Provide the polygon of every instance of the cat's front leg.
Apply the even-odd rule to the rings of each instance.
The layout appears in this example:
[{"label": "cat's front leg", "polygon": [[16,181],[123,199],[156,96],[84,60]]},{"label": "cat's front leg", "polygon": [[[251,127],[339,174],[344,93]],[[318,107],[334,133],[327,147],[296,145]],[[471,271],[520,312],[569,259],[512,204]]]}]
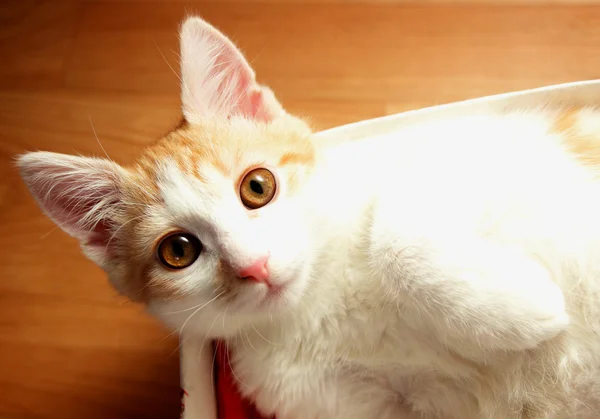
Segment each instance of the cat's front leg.
[{"label": "cat's front leg", "polygon": [[372,232],[370,253],[372,266],[383,282],[382,287],[384,297],[396,300],[405,320],[414,327],[436,335],[443,343],[465,355],[476,356],[477,350],[522,350],[531,348],[554,337],[566,328],[569,322],[562,291],[552,280],[548,271],[532,258],[517,250],[492,243],[487,240],[475,237],[437,235],[430,230],[430,234],[414,234],[414,229],[408,229],[403,233],[390,228],[384,229],[376,223]]}]

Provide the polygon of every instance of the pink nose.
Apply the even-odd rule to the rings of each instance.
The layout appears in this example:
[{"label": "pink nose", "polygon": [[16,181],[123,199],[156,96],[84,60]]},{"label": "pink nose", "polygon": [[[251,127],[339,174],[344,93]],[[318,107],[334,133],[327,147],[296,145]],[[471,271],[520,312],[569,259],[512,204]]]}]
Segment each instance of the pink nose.
[{"label": "pink nose", "polygon": [[247,280],[251,280],[257,282],[261,282],[268,283],[269,277],[269,272],[267,267],[268,257],[266,256],[259,259],[253,263],[249,266],[243,269],[238,272],[238,276],[243,279]]}]

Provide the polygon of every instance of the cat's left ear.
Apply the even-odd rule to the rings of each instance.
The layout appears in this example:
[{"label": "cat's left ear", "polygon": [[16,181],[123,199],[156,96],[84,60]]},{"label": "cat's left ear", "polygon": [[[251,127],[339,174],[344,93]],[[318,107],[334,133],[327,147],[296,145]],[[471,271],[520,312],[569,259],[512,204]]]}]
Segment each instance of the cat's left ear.
[{"label": "cat's left ear", "polygon": [[183,23],[180,33],[182,97],[183,112],[187,121],[192,123],[201,121],[202,119],[222,116],[229,117],[237,115],[260,121],[268,122],[285,113],[271,90],[258,84],[253,70],[239,49],[223,34],[203,20],[197,17],[190,17]]},{"label": "cat's left ear", "polygon": [[43,212],[63,230],[80,241],[85,253],[100,266],[111,253],[109,245],[116,229],[123,200],[121,189],[127,175],[127,171],[114,162],[99,158],[83,157],[47,152],[31,152],[20,155],[16,162],[22,178]]}]

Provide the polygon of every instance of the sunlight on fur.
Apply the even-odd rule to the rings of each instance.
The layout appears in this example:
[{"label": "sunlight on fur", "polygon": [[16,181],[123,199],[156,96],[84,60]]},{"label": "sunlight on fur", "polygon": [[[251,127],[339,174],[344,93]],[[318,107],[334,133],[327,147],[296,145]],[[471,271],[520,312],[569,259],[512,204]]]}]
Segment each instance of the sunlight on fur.
[{"label": "sunlight on fur", "polygon": [[252,400],[264,415],[274,414],[280,419],[326,418],[331,419],[559,419],[600,417],[600,222],[600,112],[596,109],[563,109],[548,106],[450,118],[408,130],[401,138],[392,135],[328,147],[317,143],[307,123],[285,111],[271,90],[259,84],[246,59],[230,40],[200,18],[191,17],[181,26],[182,125],[140,153],[140,157],[127,168],[107,159],[38,152],[25,153],[17,160],[23,179],[42,210],[67,233],[78,239],[86,256],[105,270],[115,288],[178,332],[225,339],[231,349],[233,370],[243,395]]}]

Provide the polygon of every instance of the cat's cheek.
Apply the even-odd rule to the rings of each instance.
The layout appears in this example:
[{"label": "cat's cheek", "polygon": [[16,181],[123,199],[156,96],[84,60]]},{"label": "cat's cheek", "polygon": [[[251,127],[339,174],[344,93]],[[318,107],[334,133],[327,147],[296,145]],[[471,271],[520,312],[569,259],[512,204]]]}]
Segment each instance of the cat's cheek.
[{"label": "cat's cheek", "polygon": [[[148,302],[146,308],[148,313],[162,322],[169,328],[181,332],[183,327],[184,332],[195,335],[207,335],[211,333],[211,326],[216,320],[217,314],[212,308],[208,306],[204,300],[198,297],[194,297],[180,300],[168,301],[155,299]],[[202,310],[197,310],[203,306]]]},{"label": "cat's cheek", "polygon": [[313,259],[311,250],[312,246],[308,236],[306,234],[306,230],[302,231],[287,228],[288,234],[276,241],[272,248],[270,267],[273,277],[279,285],[284,286],[284,290],[287,298],[301,293],[306,286],[311,273],[311,268],[313,264]]}]

